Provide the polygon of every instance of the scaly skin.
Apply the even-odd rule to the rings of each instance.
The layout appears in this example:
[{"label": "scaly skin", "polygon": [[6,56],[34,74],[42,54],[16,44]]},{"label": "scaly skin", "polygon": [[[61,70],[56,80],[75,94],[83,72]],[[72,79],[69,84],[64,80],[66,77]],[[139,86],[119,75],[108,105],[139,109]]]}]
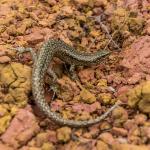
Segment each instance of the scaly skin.
[{"label": "scaly skin", "polygon": [[38,57],[35,61],[33,66],[32,79],[32,90],[35,101],[38,106],[44,113],[46,115],[51,119],[57,123],[61,125],[65,125],[75,127],[82,127],[87,126],[98,123],[99,122],[105,118],[111,111],[119,105],[119,102],[114,105],[106,112],[101,116],[94,119],[84,121],[68,120],[62,118],[58,113],[54,112],[51,111],[51,109],[45,99],[44,94],[44,76],[47,70],[49,64],[53,57],[57,57],[66,62],[72,65],[80,65],[87,66],[95,64],[97,64],[101,61],[101,57],[102,58],[110,53],[109,51],[103,51],[97,52],[93,54],[82,53],[78,52],[70,46],[60,40],[49,40],[48,42],[44,44],[39,53]]}]

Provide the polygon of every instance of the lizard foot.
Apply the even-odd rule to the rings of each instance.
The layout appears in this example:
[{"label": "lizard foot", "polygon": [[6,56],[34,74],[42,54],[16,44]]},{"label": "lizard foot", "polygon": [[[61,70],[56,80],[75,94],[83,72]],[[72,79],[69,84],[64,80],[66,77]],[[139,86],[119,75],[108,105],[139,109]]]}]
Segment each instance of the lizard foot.
[{"label": "lizard foot", "polygon": [[54,100],[56,96],[60,91],[58,86],[56,85],[58,84],[51,84],[49,90],[49,91],[53,91],[52,101],[54,101]]},{"label": "lizard foot", "polygon": [[18,47],[16,48],[12,48],[12,50],[16,50],[18,52],[19,56],[20,57],[21,57],[23,53],[28,52],[30,52],[32,57],[34,61],[37,59],[37,55],[35,51],[34,53],[34,50],[32,48]]},{"label": "lizard foot", "polygon": [[71,75],[71,79],[74,81],[79,81],[78,75],[77,74],[75,70],[75,66],[76,67],[73,63],[73,65],[71,65],[69,70]]}]

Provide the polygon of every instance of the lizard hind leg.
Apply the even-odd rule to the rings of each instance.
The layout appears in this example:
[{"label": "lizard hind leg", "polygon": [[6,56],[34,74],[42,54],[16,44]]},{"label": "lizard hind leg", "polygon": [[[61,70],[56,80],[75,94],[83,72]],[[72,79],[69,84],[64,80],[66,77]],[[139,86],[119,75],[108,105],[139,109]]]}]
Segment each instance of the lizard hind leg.
[{"label": "lizard hind leg", "polygon": [[47,71],[47,73],[50,77],[49,78],[50,92],[52,89],[53,93],[52,99],[53,101],[55,97],[59,92],[59,87],[57,86],[57,82],[56,84],[58,78],[56,72],[55,74],[55,70],[54,72],[50,67]]},{"label": "lizard hind leg", "polygon": [[50,85],[49,91],[53,91],[52,100],[53,102],[56,96],[59,92],[58,86],[57,85],[53,83],[53,84]]},{"label": "lizard hind leg", "polygon": [[72,64],[70,67],[69,71],[71,76],[71,79],[75,81],[79,81],[79,78],[75,70],[76,66],[77,65]]}]

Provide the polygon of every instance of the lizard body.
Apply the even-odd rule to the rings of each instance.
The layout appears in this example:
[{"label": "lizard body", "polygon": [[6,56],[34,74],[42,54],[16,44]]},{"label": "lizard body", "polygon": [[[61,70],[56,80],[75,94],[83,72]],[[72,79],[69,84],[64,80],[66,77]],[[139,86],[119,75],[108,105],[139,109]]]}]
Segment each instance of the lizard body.
[{"label": "lizard body", "polygon": [[47,70],[49,64],[53,57],[57,57],[66,62],[72,65],[80,65],[87,66],[95,64],[97,64],[101,61],[101,57],[102,58],[110,53],[109,51],[99,51],[95,53],[90,54],[88,53],[82,53],[77,51],[73,48],[62,41],[60,40],[55,40],[51,39],[43,45],[40,51],[38,56],[34,61],[33,69],[32,74],[32,90],[35,101],[37,105],[44,113],[46,115],[52,120],[61,125],[65,125],[75,127],[82,127],[87,126],[98,123],[99,122],[105,118],[111,111],[119,105],[118,102],[114,105],[106,112],[102,115],[94,119],[84,121],[68,120],[62,118],[58,113],[51,111],[50,107],[46,101],[44,95],[44,76]]}]

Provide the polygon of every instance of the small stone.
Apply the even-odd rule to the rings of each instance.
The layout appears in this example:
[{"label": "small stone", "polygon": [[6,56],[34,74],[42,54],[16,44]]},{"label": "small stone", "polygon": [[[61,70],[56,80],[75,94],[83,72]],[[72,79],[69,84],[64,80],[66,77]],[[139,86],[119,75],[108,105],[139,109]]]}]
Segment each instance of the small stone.
[{"label": "small stone", "polygon": [[126,110],[124,108],[120,107],[119,107],[115,109],[114,109],[112,113],[112,116],[114,121],[114,125],[117,126],[121,126],[122,124],[122,123],[126,122],[128,118],[128,114]]},{"label": "small stone", "polygon": [[80,95],[81,101],[82,101],[86,103],[92,104],[93,103],[97,100],[96,99],[95,95],[88,91],[89,90],[83,89],[82,90],[80,93]]},{"label": "small stone", "polygon": [[106,0],[95,0],[94,5],[98,7],[106,7],[108,3],[108,1]]},{"label": "small stone", "polygon": [[94,37],[98,37],[100,34],[100,32],[96,31],[92,31],[91,30],[90,35]]},{"label": "small stone", "polygon": [[101,134],[100,134],[99,138],[104,142],[107,144],[113,145],[115,143],[115,139],[113,137],[111,133],[106,132]]},{"label": "small stone", "polygon": [[38,133],[40,129],[38,125],[38,123],[35,116],[34,115],[31,111],[31,108],[29,107],[24,108],[26,109],[20,109],[15,116],[11,122],[11,123],[7,129],[3,134],[1,137],[1,140],[5,143],[12,146],[13,148],[14,149],[18,149],[23,143],[23,145]]},{"label": "small stone", "polygon": [[111,95],[110,93],[102,93],[98,95],[103,104],[110,104],[111,102],[111,98],[112,100]]},{"label": "small stone", "polygon": [[115,150],[149,150],[149,146],[138,145],[128,144],[114,144],[113,146],[112,144],[112,149]]},{"label": "small stone", "polygon": [[126,129],[122,128],[113,127],[112,130],[113,133],[118,136],[127,136],[128,132]]},{"label": "small stone", "polygon": [[35,147],[30,147],[29,150],[41,150],[41,148]]},{"label": "small stone", "polygon": [[129,18],[128,22],[129,26],[128,24],[130,30],[134,33],[139,34],[142,32],[145,21],[144,20],[142,17],[138,17],[134,18]]},{"label": "small stone", "polygon": [[77,116],[76,119],[81,120],[88,120],[92,119],[90,113],[88,112],[82,112],[81,115]]},{"label": "small stone", "polygon": [[142,125],[146,122],[147,118],[147,116],[143,114],[138,114],[137,116],[136,114],[134,121],[135,119],[135,123],[138,125]]},{"label": "small stone", "polygon": [[73,10],[71,6],[64,6],[62,9],[62,11],[66,14],[64,15],[69,15],[73,14]]},{"label": "small stone", "polygon": [[14,82],[17,78],[14,73],[10,65],[8,65],[2,69],[1,72],[0,79],[3,84],[9,85]]},{"label": "small stone", "polygon": [[127,94],[128,101],[128,105],[131,107],[133,107],[133,108],[137,106],[137,105],[140,100],[140,98],[142,90],[142,86],[139,85],[134,88],[130,90],[129,91]]},{"label": "small stone", "polygon": [[38,43],[43,41],[44,40],[44,36],[39,32],[38,31],[36,32],[36,31],[30,34],[25,36],[25,40],[30,44],[38,44]]},{"label": "small stone", "polygon": [[6,63],[11,61],[11,58],[7,56],[1,56],[0,59],[0,63]]},{"label": "small stone", "polygon": [[145,126],[141,128],[141,130],[142,136],[148,138],[146,139],[150,139],[150,126],[148,127],[149,126]]},{"label": "small stone", "polygon": [[105,121],[101,123],[100,126],[100,130],[106,130],[111,128],[111,124],[109,124],[109,123]]},{"label": "small stone", "polygon": [[128,130],[132,129],[132,128],[136,127],[135,121],[133,119],[131,120],[127,120],[124,124],[124,128]]},{"label": "small stone", "polygon": [[47,132],[43,132],[39,133],[36,137],[36,141],[35,139],[36,143],[36,146],[41,147],[44,142],[47,142],[49,137]]},{"label": "small stone", "polygon": [[150,34],[150,27],[149,25],[146,29],[146,32],[149,36]]},{"label": "small stone", "polygon": [[139,101],[138,106],[141,111],[145,113],[149,113],[150,115],[150,97],[149,99],[150,95],[150,81],[148,81],[143,85],[142,90],[142,94],[141,92],[142,96],[142,99]]},{"label": "small stone", "polygon": [[142,76],[140,73],[136,73],[132,75],[133,76],[128,79],[128,84],[135,84],[139,82],[141,80]]},{"label": "small stone", "polygon": [[12,26],[11,24],[7,30],[7,33],[11,36],[16,36],[17,34],[17,30],[15,26],[15,25],[12,24]]},{"label": "small stone", "polygon": [[6,106],[0,105],[0,134],[1,134],[6,130],[10,123],[11,118],[12,118],[7,109],[7,108],[4,107]]},{"label": "small stone", "polygon": [[18,29],[17,27],[16,33],[17,31],[17,35],[24,35],[27,28],[25,24],[22,24]]},{"label": "small stone", "polygon": [[100,140],[98,140],[96,146],[97,150],[109,150],[109,148],[107,144]]},{"label": "small stone", "polygon": [[94,74],[95,74],[93,69],[87,68],[89,69],[82,69],[78,74],[80,79],[82,83],[88,83],[86,82],[90,83],[94,83],[95,82],[95,78]]},{"label": "small stone", "polygon": [[100,88],[104,89],[107,88],[107,80],[106,79],[102,79],[98,81],[97,87]]},{"label": "small stone", "polygon": [[44,150],[56,150],[53,144],[51,143],[45,143],[43,144],[41,149]]},{"label": "small stone", "polygon": [[56,2],[55,0],[46,0],[49,5],[53,6],[57,3]]},{"label": "small stone", "polygon": [[73,0],[80,5],[87,5],[89,1],[90,0]]},{"label": "small stone", "polygon": [[69,141],[71,137],[71,128],[67,127],[64,127],[57,129],[57,137],[58,141],[63,142],[65,143]]},{"label": "small stone", "polygon": [[12,148],[7,146],[7,145],[0,143],[0,150],[15,150]]}]

